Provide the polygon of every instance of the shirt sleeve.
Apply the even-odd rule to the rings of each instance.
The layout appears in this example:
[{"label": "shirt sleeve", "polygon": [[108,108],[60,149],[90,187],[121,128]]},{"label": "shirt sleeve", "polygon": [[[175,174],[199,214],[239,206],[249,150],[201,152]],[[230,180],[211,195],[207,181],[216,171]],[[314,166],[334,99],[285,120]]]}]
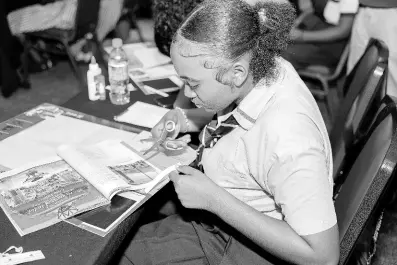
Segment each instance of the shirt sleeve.
[{"label": "shirt sleeve", "polygon": [[326,230],[334,226],[337,222],[332,196],[333,190],[333,184],[329,173],[330,167],[327,163],[327,158],[324,141],[320,132],[315,123],[309,118],[302,114],[291,117],[277,117],[278,121],[267,134],[268,141],[274,142],[274,160],[269,169],[267,179],[267,184],[274,198],[275,202],[281,209],[285,221],[300,235],[306,235],[318,233]]},{"label": "shirt sleeve", "polygon": [[353,14],[357,13],[359,5],[359,0],[340,0],[340,10],[341,14]]},{"label": "shirt sleeve", "polygon": [[326,5],[324,9],[323,15],[326,21],[330,24],[334,25],[338,25],[339,24],[340,16],[343,14],[353,14],[357,13],[359,5],[359,0],[338,0],[340,1],[329,0]]}]

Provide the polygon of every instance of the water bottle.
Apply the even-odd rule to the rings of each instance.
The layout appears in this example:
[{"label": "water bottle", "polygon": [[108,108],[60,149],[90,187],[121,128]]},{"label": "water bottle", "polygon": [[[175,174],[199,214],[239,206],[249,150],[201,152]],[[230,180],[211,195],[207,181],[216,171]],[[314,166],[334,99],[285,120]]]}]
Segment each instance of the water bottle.
[{"label": "water bottle", "polygon": [[110,53],[108,65],[109,80],[110,86],[110,90],[109,97],[111,102],[116,105],[122,105],[126,104],[130,102],[130,93],[127,86],[129,81],[128,72],[128,59],[126,54],[122,47],[123,44],[121,39],[116,38],[112,40],[113,49]]}]

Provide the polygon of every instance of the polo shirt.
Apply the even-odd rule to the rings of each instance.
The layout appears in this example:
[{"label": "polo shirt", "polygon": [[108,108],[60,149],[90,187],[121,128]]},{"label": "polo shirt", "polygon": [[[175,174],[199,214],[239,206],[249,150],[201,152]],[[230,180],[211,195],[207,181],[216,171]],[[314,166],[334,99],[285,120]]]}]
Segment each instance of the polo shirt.
[{"label": "polo shirt", "polygon": [[269,85],[263,80],[259,82],[233,111],[224,116],[219,116],[220,121],[226,119],[227,115],[234,115],[239,126],[228,134],[219,139],[213,148],[206,148],[203,153],[202,163],[206,175],[237,198],[257,210],[271,217],[285,221],[300,235],[307,235],[321,232],[335,225],[337,221],[332,198],[333,190],[332,165],[332,152],[326,128],[317,104],[312,95],[291,64],[280,57],[277,61],[280,70],[276,81]]}]

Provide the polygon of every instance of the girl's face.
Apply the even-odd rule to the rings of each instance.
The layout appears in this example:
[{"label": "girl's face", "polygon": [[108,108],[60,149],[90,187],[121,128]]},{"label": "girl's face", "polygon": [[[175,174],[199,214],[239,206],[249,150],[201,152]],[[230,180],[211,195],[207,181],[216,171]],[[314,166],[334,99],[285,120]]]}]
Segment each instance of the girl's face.
[{"label": "girl's face", "polygon": [[178,74],[185,83],[185,94],[197,107],[206,109],[207,111],[216,112],[223,110],[236,101],[239,96],[239,89],[235,89],[232,85],[226,85],[222,84],[216,80],[216,75],[219,69],[215,68],[209,69],[205,68],[203,64],[204,56],[197,56],[185,57],[181,55],[180,51],[184,45],[189,45],[190,53],[193,54],[200,54],[199,50],[195,51],[195,47],[191,43],[187,44],[187,40],[179,40],[178,45],[172,44],[171,49],[171,59]]}]

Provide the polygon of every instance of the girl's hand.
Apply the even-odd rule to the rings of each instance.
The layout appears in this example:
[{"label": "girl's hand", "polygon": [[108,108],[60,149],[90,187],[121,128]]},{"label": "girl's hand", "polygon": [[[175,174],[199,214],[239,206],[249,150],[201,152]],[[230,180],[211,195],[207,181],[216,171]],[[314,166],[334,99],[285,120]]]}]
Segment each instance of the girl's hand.
[{"label": "girl's hand", "polygon": [[217,198],[220,198],[220,194],[224,192],[224,190],[204,174],[200,171],[193,168],[189,166],[178,166],[178,172],[174,171],[170,173],[170,179],[173,183],[174,187],[179,199],[184,207],[189,208],[197,209],[201,209],[209,211],[214,212],[218,203],[217,202]]},{"label": "girl's hand", "polygon": [[186,121],[181,111],[177,109],[172,109],[165,114],[159,122],[155,125],[151,131],[153,138],[159,139],[162,134],[165,129],[165,128],[167,121],[173,121],[175,124],[175,128],[173,132],[167,134],[167,138],[175,139],[182,130],[182,132],[186,131],[186,125],[187,127]]}]

